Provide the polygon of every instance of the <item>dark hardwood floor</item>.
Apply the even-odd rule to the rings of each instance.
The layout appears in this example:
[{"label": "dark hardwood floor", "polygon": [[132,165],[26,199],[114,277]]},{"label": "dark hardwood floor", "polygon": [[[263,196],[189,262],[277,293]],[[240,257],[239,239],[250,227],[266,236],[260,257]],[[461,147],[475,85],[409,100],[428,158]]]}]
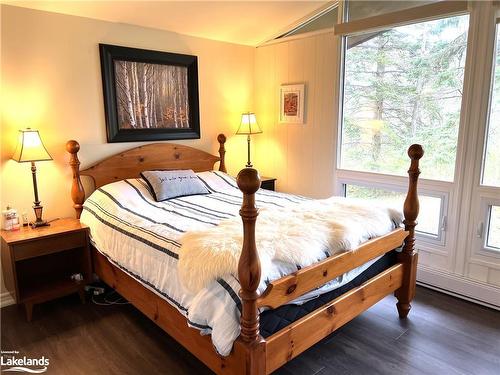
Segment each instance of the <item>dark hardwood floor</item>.
[{"label": "dark hardwood floor", "polygon": [[[409,320],[403,321],[398,320],[394,297],[388,297],[354,320],[301,355],[278,371],[278,374],[470,374],[500,374],[500,312],[460,300],[419,286]],[[1,310],[1,350],[18,350],[20,356],[39,357],[43,355],[51,360],[47,374],[62,374],[66,375],[89,374],[96,375],[107,374],[209,374],[209,370],[194,357],[133,307],[129,305],[99,306],[89,302],[83,306],[76,295],[34,307],[33,323],[26,323],[24,309],[12,305]]]}]

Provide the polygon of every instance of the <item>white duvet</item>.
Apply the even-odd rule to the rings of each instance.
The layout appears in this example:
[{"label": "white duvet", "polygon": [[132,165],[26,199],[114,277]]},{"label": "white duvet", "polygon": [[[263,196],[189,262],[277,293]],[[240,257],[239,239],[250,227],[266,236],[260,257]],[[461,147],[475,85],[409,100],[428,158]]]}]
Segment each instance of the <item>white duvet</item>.
[{"label": "white duvet", "polygon": [[[127,180],[109,184],[95,191],[85,202],[81,221],[90,227],[91,239],[96,248],[109,258],[112,262],[173,305],[186,317],[189,325],[200,330],[202,334],[211,334],[214,346],[221,355],[229,355],[234,341],[239,335],[239,323],[241,304],[238,296],[239,284],[234,273],[216,275],[196,288],[186,288],[179,276],[179,255],[182,259],[182,239],[192,233],[217,230],[219,223],[234,222],[239,219],[238,211],[241,205],[241,194],[233,178],[221,172],[205,172],[197,174],[212,193],[179,198],[163,202],[155,202],[142,179]],[[305,198],[260,189],[256,195],[256,204],[265,211],[295,209],[299,206],[316,204]],[[296,271],[300,266],[296,261],[276,258],[268,261],[263,269],[259,292],[263,292],[268,282]],[[374,260],[339,277],[320,288],[305,295],[292,303],[299,304],[343,285],[356,277],[372,264]],[[377,228],[385,228],[375,234],[381,235],[399,225],[401,214],[390,210],[379,210]],[[338,246],[330,249],[311,249],[319,260],[348,247]],[[368,230],[360,231],[357,238],[349,237],[352,243],[358,243],[366,240]],[[183,278],[189,277],[189,267],[183,270]],[[193,267],[192,271],[194,280],[199,269]],[[348,202],[342,199],[335,198],[338,202]]]}]

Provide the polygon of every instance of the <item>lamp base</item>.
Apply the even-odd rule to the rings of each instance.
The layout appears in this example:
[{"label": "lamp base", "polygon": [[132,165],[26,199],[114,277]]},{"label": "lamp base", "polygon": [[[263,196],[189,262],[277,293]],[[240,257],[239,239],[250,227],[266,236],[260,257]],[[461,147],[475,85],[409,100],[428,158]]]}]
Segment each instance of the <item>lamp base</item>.
[{"label": "lamp base", "polygon": [[49,224],[46,220],[40,220],[42,221],[37,221],[33,222],[30,224],[32,228],[34,228],[46,226],[50,226],[50,222]]},{"label": "lamp base", "polygon": [[46,226],[50,225],[47,221],[42,219],[42,216],[43,206],[39,204],[41,202],[37,201],[36,201],[34,206],[33,207],[35,214],[36,219],[35,221],[31,223],[31,227],[34,228]]}]

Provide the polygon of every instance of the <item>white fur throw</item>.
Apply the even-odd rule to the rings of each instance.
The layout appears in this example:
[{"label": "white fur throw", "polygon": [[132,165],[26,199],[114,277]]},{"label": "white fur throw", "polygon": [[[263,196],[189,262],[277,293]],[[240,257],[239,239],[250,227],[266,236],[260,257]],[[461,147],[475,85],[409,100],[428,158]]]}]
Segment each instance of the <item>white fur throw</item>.
[{"label": "white fur throw", "polygon": [[[354,249],[367,240],[388,233],[394,228],[394,224],[399,225],[402,220],[401,212],[395,209],[380,205],[375,202],[333,197],[325,200],[313,200],[279,209],[260,209],[256,225],[256,243],[262,268],[261,280],[265,279],[272,262],[277,260],[294,264],[304,267],[325,258],[326,252],[330,255]],[[242,247],[243,232],[241,217],[236,217],[220,222],[218,226],[204,230],[188,232],[181,237],[182,245],[179,258],[179,273],[181,282],[190,291],[196,293],[218,278],[230,274],[237,275],[237,269]]]}]

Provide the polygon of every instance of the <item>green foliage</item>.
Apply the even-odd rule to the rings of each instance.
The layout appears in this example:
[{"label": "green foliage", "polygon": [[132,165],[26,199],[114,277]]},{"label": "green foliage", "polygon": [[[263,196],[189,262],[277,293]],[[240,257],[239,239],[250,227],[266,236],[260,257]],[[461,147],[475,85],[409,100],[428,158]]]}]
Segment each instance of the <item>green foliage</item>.
[{"label": "green foliage", "polygon": [[463,84],[468,22],[468,16],[460,16],[396,28],[388,31],[367,35],[366,40],[347,51],[346,56],[344,104],[344,120],[342,132],[342,164],[343,168],[393,174],[405,174],[408,164],[406,149],[411,143],[422,143],[427,155],[422,161],[423,177],[444,180],[453,180]]},{"label": "green foliage", "polygon": [[[496,52],[495,73],[492,90],[492,97],[490,107],[490,112],[488,132],[488,138],[485,156],[485,160],[483,174],[483,183],[487,185],[500,186],[500,152],[498,151],[500,148],[500,26],[497,26],[497,41]],[[498,238],[500,242],[500,228],[498,231]]]}]

